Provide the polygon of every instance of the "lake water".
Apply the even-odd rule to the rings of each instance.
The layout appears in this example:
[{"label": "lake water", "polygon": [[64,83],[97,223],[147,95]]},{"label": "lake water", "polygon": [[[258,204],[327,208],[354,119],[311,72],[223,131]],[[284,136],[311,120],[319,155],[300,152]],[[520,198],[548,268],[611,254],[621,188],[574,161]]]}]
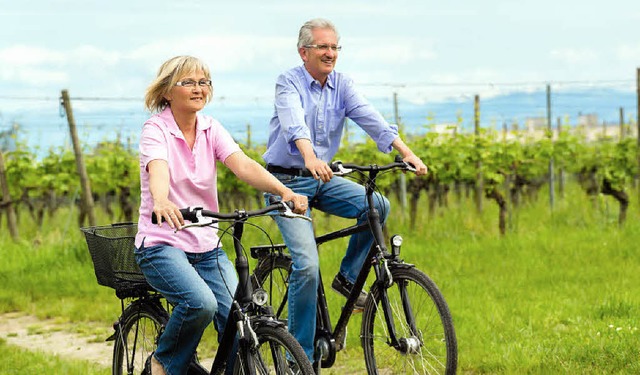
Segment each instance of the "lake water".
[{"label": "lake water", "polygon": [[[0,132],[9,130],[15,122],[20,126],[19,139],[40,155],[47,152],[51,147],[70,146],[70,138],[67,120],[57,98],[46,100],[14,100],[0,99]],[[137,146],[140,128],[149,115],[142,109],[142,101],[76,100],[71,100],[79,136],[83,145],[91,146],[101,141],[119,139]],[[623,108],[625,120],[636,119],[637,98],[634,91],[618,91],[601,89],[559,93],[552,95],[552,116],[554,127],[558,117],[574,125],[579,115],[594,114],[598,122],[619,123],[620,108]],[[272,104],[266,101],[235,103],[222,100],[215,100],[203,111],[219,120],[240,143],[247,144],[249,124],[251,129],[251,143],[264,145],[268,136],[268,124],[273,112]],[[401,98],[398,102],[398,112],[406,131],[412,134],[421,134],[427,131],[427,124],[450,124],[460,122],[463,128],[470,131],[473,127],[473,98],[417,104]],[[530,118],[546,118],[546,92],[540,91],[528,93],[517,93],[480,100],[481,126],[486,127],[502,128],[503,124],[523,123]],[[394,122],[394,101],[390,98],[369,99],[390,122]],[[355,124],[350,123],[351,139],[362,139],[365,135]]]}]

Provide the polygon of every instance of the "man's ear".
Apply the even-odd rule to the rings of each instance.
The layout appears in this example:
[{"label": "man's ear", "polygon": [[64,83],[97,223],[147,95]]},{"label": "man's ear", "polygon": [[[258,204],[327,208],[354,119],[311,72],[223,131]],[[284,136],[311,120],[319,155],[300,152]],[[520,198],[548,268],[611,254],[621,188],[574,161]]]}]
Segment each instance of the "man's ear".
[{"label": "man's ear", "polygon": [[308,58],[307,54],[308,52],[309,51],[305,48],[302,47],[298,49],[298,51],[300,56],[303,61],[303,62],[307,62]]}]

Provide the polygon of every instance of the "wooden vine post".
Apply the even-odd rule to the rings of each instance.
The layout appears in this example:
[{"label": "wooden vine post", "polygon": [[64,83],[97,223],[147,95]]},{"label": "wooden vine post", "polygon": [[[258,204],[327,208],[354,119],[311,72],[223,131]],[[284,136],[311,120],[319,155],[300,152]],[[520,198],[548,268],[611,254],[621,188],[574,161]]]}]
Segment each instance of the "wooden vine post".
[{"label": "wooden vine post", "polygon": [[[476,208],[478,212],[482,212],[483,208],[482,203],[483,198],[484,184],[482,170],[482,162],[479,158],[476,164],[476,175],[475,196],[475,200]],[[479,143],[480,135],[480,102],[479,95],[475,95],[474,100],[474,132],[476,139],[476,147],[480,147]]]},{"label": "wooden vine post", "polygon": [[94,210],[94,203],[90,183],[84,162],[77,134],[76,125],[72,110],[68,92],[66,89],[61,92],[61,100],[67,116],[71,137],[75,155],[77,170],[80,178],[82,198],[80,218],[80,225],[82,225],[83,218],[87,216],[90,226],[96,226],[96,220]]},{"label": "wooden vine post", "polygon": [[3,152],[4,151],[0,150],[0,185],[2,193],[3,200],[0,204],[1,207],[6,211],[7,215],[8,228],[13,241],[17,241],[19,238],[16,215],[15,209],[10,195],[9,188],[6,176],[4,158]]},{"label": "wooden vine post", "polygon": [[[554,207],[555,197],[554,166],[554,159],[552,154],[549,159],[548,169],[549,189],[549,204],[552,211]],[[546,97],[547,105],[546,103],[547,117],[547,124],[548,136],[553,143],[553,132],[551,118],[551,89],[550,84],[546,84]]]},{"label": "wooden vine post", "polygon": [[[399,196],[402,209],[402,212],[404,212],[407,206],[407,193],[406,195],[407,190],[406,177],[404,173],[399,175]],[[398,107],[398,97],[397,92],[393,92],[394,116],[394,120],[399,129],[398,130],[402,134],[401,124]]]}]

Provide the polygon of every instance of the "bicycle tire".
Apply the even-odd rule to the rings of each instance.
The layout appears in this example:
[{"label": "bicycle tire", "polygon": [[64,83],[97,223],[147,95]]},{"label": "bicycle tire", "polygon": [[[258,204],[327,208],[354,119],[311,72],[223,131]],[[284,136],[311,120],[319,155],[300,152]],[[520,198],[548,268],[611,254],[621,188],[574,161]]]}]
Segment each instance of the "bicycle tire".
[{"label": "bicycle tire", "polygon": [[304,351],[298,342],[286,329],[283,325],[274,326],[272,325],[260,325],[254,328],[258,341],[258,347],[248,349],[251,355],[253,366],[249,365],[248,355],[244,349],[240,349],[237,356],[234,367],[234,374],[239,375],[243,375],[252,371],[247,371],[247,367],[254,369],[253,373],[260,374],[295,374],[314,375],[314,370]]},{"label": "bicycle tire", "polygon": [[144,301],[137,301],[126,308],[115,327],[116,331],[114,345],[112,365],[112,375],[137,375],[142,373],[147,358],[157,348],[157,339],[165,326],[169,318],[168,313],[158,303],[148,303]]},{"label": "bicycle tire", "polygon": [[[412,267],[395,267],[390,270],[393,278],[393,284],[385,290],[392,310],[393,320],[398,340],[404,340],[401,348],[395,348],[390,344],[391,340],[388,334],[388,328],[384,312],[379,309],[382,295],[380,284],[374,285],[365,305],[361,328],[361,343],[363,348],[368,374],[391,373],[439,374],[455,375],[457,367],[457,343],[451,314],[444,298],[434,282],[424,272]],[[412,311],[416,322],[412,333],[406,318],[408,310]]]},{"label": "bicycle tire", "polygon": [[261,259],[254,271],[254,277],[252,279],[254,288],[261,288],[265,290],[269,297],[269,302],[277,319],[282,320],[286,320],[288,315],[287,293],[289,276],[291,272],[292,261],[290,257],[282,255],[274,255],[272,254]]}]

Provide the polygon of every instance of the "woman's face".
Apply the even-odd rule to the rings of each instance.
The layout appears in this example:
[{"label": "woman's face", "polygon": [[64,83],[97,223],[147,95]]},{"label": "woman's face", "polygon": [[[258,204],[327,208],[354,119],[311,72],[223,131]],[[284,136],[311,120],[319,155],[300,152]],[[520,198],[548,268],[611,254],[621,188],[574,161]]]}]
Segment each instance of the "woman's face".
[{"label": "woman's face", "polygon": [[197,71],[180,77],[176,85],[171,88],[169,92],[165,97],[170,103],[171,108],[173,112],[197,112],[203,109],[207,102],[207,98],[211,93],[212,87],[211,82],[202,71]]}]

